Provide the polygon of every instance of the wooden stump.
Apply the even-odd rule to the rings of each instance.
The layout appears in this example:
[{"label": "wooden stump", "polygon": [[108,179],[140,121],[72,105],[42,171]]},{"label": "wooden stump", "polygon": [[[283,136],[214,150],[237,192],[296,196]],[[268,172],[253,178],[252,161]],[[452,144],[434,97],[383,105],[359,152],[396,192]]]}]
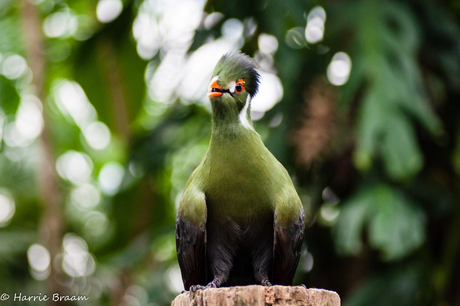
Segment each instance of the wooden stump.
[{"label": "wooden stump", "polygon": [[340,306],[340,296],[335,292],[322,289],[309,289],[299,286],[282,286],[278,285],[270,287],[266,287],[258,285],[253,285],[249,286],[244,286],[228,287],[213,289],[198,290],[195,292],[188,292],[181,294],[172,302],[172,306],[235,306],[246,305],[261,306],[270,305],[274,306],[279,305],[288,306],[292,305],[315,306]]}]

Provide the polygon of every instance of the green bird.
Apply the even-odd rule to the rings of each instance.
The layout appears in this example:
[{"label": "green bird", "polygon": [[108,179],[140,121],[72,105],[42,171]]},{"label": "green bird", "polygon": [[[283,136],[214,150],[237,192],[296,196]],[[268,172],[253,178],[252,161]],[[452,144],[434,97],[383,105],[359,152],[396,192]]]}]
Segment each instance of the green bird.
[{"label": "green bird", "polygon": [[240,285],[259,284],[267,286],[274,284],[291,285],[299,260],[304,231],[304,214],[301,202],[289,175],[283,166],[264,145],[259,134],[254,130],[250,115],[251,100],[258,92],[259,76],[255,64],[251,58],[240,52],[233,52],[223,56],[216,65],[209,87],[209,95],[212,107],[212,133],[209,148],[201,163],[190,176],[181,200],[176,219],[176,249],[185,289],[194,291],[198,289]]}]

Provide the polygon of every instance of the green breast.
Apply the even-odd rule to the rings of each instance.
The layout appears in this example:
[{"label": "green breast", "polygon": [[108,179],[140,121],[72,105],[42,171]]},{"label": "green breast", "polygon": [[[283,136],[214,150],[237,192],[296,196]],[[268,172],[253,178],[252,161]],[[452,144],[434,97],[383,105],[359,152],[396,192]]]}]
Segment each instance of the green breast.
[{"label": "green breast", "polygon": [[208,214],[224,220],[232,219],[241,225],[247,224],[252,220],[268,214],[273,215],[278,195],[283,194],[286,184],[292,184],[283,167],[266,148],[257,133],[248,129],[244,134],[233,139],[214,137],[211,141],[210,147],[198,173],[200,188],[205,193]]}]

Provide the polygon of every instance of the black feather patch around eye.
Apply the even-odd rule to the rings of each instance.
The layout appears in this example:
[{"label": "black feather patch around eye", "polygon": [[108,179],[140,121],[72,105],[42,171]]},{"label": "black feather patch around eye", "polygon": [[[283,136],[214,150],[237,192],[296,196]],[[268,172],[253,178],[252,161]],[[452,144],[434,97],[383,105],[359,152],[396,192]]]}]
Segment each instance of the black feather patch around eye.
[{"label": "black feather patch around eye", "polygon": [[256,69],[257,67],[255,61],[250,57],[243,53],[239,51],[234,51],[236,52],[231,52],[224,55],[222,57],[219,61],[218,65],[231,67],[232,75],[234,72],[236,79],[244,79],[245,83],[245,89],[252,97],[256,95],[258,91],[260,80],[260,76]]}]

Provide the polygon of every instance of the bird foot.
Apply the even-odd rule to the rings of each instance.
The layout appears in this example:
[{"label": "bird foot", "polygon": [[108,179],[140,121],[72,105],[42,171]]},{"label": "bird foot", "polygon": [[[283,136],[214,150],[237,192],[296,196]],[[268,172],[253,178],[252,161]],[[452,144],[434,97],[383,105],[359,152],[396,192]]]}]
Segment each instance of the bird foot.
[{"label": "bird foot", "polygon": [[306,285],[305,284],[301,284],[297,286],[302,287],[306,289],[307,289]]},{"label": "bird foot", "polygon": [[190,286],[189,291],[192,292],[196,292],[198,290],[203,290],[212,288],[216,288],[218,287],[216,283],[217,282],[212,281],[205,286],[199,285],[200,284]]},{"label": "bird foot", "polygon": [[199,284],[190,286],[189,291],[192,292],[196,292],[198,290],[202,290],[206,289],[206,286],[198,285]]},{"label": "bird foot", "polygon": [[206,287],[207,288],[216,288],[218,287],[216,282],[215,281],[211,281]]},{"label": "bird foot", "polygon": [[261,285],[271,287],[272,285],[270,281],[266,279],[262,281],[261,284]]}]

